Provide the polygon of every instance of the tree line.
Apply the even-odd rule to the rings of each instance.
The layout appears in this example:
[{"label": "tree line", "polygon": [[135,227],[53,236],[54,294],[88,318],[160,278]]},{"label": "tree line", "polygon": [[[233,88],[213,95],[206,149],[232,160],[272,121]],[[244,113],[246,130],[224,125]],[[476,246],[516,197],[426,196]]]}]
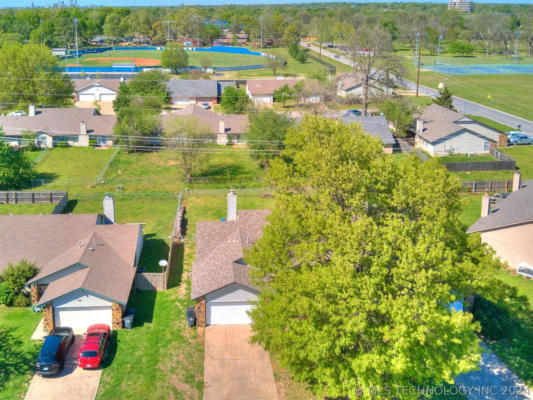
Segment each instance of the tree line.
[{"label": "tree line", "polygon": [[203,44],[209,44],[226,29],[233,33],[244,32],[253,42],[259,42],[262,33],[264,45],[287,45],[302,38],[312,37],[321,43],[349,43],[354,31],[361,20],[378,24],[389,33],[395,47],[407,47],[415,54],[417,34],[421,34],[422,45],[431,51],[436,53],[440,36],[444,46],[458,41],[472,44],[474,51],[482,47],[488,55],[495,52],[508,55],[512,50],[516,32],[520,31],[519,41],[527,48],[530,56],[533,51],[533,5],[487,4],[475,4],[473,13],[464,13],[454,10],[447,10],[445,4],[361,4],[353,5],[340,3],[326,6],[322,4],[308,5],[189,7],[131,7],[8,9],[0,10],[0,43],[28,41],[53,47],[74,47],[74,19],[77,19],[79,40],[82,45],[87,45],[95,35],[105,35],[114,43],[125,37],[146,35],[152,44],[157,45],[179,38],[199,38]]}]

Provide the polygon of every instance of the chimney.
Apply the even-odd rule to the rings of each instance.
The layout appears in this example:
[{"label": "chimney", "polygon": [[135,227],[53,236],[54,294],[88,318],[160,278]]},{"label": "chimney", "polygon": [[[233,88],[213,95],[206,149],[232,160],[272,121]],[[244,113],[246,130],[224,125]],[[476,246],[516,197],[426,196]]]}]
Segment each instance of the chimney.
[{"label": "chimney", "polygon": [[223,133],[227,132],[225,130],[225,124],[224,120],[221,119],[219,122],[219,133]]},{"label": "chimney", "polygon": [[106,219],[106,224],[114,224],[115,222],[115,213],[114,198],[108,193],[104,196],[103,203],[103,209],[104,215]]},{"label": "chimney", "polygon": [[520,190],[521,184],[521,173],[518,169],[514,174],[513,176],[512,191],[514,192]]},{"label": "chimney", "polygon": [[35,115],[35,106],[34,104],[30,104],[29,107],[28,114],[30,117],[34,117]]},{"label": "chimney", "polygon": [[424,121],[420,119],[417,119],[416,124],[416,133],[418,134],[423,132],[424,126]]},{"label": "chimney", "polygon": [[482,199],[481,208],[481,217],[485,217],[489,215],[490,213],[490,197],[488,192],[486,192]]},{"label": "chimney", "polygon": [[234,189],[230,189],[230,191],[227,196],[227,221],[236,221],[237,217],[237,197]]},{"label": "chimney", "polygon": [[80,124],[80,135],[87,135],[87,125],[85,121],[81,121]]}]

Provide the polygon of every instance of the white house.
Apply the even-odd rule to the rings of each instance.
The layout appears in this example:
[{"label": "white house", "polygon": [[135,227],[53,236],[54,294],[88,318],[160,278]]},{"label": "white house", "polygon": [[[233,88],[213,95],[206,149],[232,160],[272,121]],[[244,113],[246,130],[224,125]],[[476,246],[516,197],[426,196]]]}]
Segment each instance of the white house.
[{"label": "white house", "polygon": [[74,93],[76,101],[85,102],[91,102],[99,101],[110,102],[114,101],[118,93],[120,83],[124,81],[123,79],[75,79],[73,80],[75,91]]},{"label": "white house", "polygon": [[505,146],[507,142],[505,134],[499,132],[468,118],[461,114],[436,104],[429,105],[422,115],[417,119],[415,145],[419,148],[433,155],[464,154],[472,153],[477,154],[488,153],[491,146]]},{"label": "white house", "polygon": [[270,214],[270,210],[241,210],[237,212],[237,196],[232,190],[228,195],[227,214],[227,219],[223,221],[198,222],[196,237],[196,258],[193,264],[191,274],[191,298],[197,302],[195,307],[198,326],[248,324],[252,322],[249,313],[254,307],[251,302],[256,301],[259,290],[252,282],[248,273],[249,267],[243,260],[244,255],[243,250],[250,247],[262,234],[262,229],[266,222],[266,217]]},{"label": "white house", "polygon": [[[339,75],[335,80],[337,84],[337,96],[342,97],[352,97],[357,99],[362,96],[363,92],[363,87],[362,78],[360,75],[348,74]],[[372,98],[373,97],[378,97],[384,95],[388,95],[392,94],[392,89],[384,86],[374,83],[368,87],[368,96]]]}]

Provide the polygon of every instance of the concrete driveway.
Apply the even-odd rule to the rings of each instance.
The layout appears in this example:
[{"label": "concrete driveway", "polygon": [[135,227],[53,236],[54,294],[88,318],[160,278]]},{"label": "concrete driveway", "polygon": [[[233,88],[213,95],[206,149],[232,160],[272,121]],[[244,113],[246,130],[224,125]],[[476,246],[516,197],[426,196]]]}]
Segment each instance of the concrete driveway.
[{"label": "concrete driveway", "polygon": [[204,391],[204,400],[244,399],[249,400],[259,399],[266,400],[277,400],[278,398],[269,355],[260,345],[250,343],[251,329],[249,325],[233,325],[231,326],[210,326],[206,328],[205,333]]},{"label": "concrete driveway", "polygon": [[45,377],[35,374],[32,379],[28,390],[24,400],[92,400],[95,398],[102,372],[102,369],[94,370],[85,370],[81,368],[77,368],[77,353],[83,342],[83,336],[76,336],[76,339],[70,348],[67,357],[64,368],[59,375],[52,377]]}]

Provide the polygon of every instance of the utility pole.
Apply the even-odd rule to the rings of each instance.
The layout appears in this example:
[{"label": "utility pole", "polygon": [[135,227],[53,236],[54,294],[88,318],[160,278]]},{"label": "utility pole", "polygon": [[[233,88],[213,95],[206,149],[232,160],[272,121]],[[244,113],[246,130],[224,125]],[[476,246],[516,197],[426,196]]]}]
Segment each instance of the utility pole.
[{"label": "utility pole", "polygon": [[416,37],[415,55],[414,62],[415,67],[417,62],[417,60],[416,62],[418,55],[418,48],[419,44],[420,32],[417,32]]},{"label": "utility pole", "polygon": [[42,20],[41,18],[39,22],[40,26],[40,42],[41,48],[43,44],[42,31]]},{"label": "utility pole", "polygon": [[200,47],[199,33],[200,29],[200,16],[196,15],[195,14],[194,18],[197,19],[197,47]]},{"label": "utility pole", "polygon": [[76,64],[79,64],[79,59],[78,46],[78,42],[77,29],[78,19],[76,18],[74,18],[75,30],[75,37],[76,55]]},{"label": "utility pole", "polygon": [[515,51],[514,55],[515,63],[518,58],[518,38],[521,32],[519,31],[515,31]]},{"label": "utility pole", "polygon": [[261,16],[259,17],[260,23],[260,38],[261,42],[260,46],[261,50],[261,54],[263,51],[263,16]]},{"label": "utility pole", "polygon": [[162,22],[168,23],[167,24],[167,43],[170,42],[170,23],[174,21],[167,20]]},{"label": "utility pole", "polygon": [[417,49],[417,73],[416,92],[416,97],[420,96],[419,95],[419,89],[420,75],[421,55],[421,42],[422,42],[421,38],[421,34],[419,31],[417,34],[417,40],[418,44]]},{"label": "utility pole", "polygon": [[437,63],[437,73],[438,71],[438,67],[440,63],[440,49],[441,41],[443,38],[443,36],[441,35],[439,35],[438,40],[438,46]]}]

